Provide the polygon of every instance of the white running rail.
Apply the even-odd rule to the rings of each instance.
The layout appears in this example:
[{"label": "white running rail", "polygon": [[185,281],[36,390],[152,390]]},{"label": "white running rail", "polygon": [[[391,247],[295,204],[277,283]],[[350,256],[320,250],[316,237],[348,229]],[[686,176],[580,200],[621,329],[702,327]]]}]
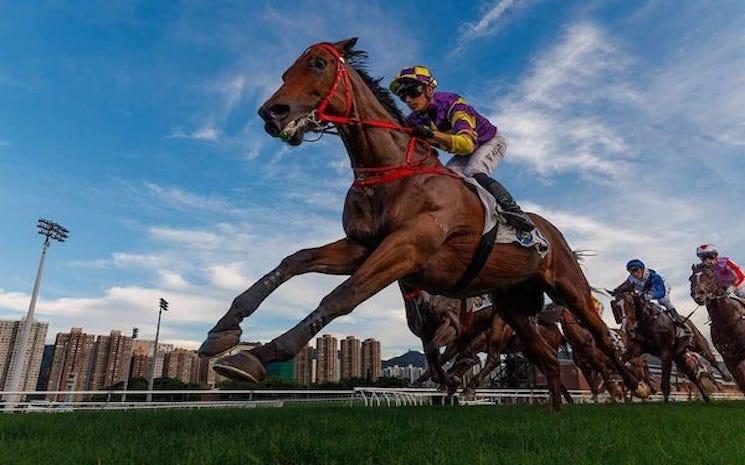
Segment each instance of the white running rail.
[{"label": "white running rail", "polygon": [[[66,412],[82,410],[178,409],[279,407],[290,404],[309,403],[319,403],[335,405],[362,405],[371,407],[386,406],[416,406],[442,404],[477,405],[542,404],[549,402],[549,392],[545,389],[477,389],[473,397],[467,400],[460,391],[450,399],[443,392],[433,388],[390,388],[358,387],[350,390],[159,390],[153,390],[153,402],[145,402],[146,390],[127,391],[128,400],[121,402],[122,391],[36,391],[0,392],[1,398],[10,400],[0,402],[0,410],[4,412]],[[592,392],[583,390],[569,391],[576,404],[593,402]],[[718,392],[710,395],[715,400],[745,400],[743,394]],[[673,401],[699,400],[698,396],[677,392],[670,395]],[[662,394],[657,394],[650,397],[649,401],[663,401]],[[608,394],[599,396],[600,403],[609,401]]]}]

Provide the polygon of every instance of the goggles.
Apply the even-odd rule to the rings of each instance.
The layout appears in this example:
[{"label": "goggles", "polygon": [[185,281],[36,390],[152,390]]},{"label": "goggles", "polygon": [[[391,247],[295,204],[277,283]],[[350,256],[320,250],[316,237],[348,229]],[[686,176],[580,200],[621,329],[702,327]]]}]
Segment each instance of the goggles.
[{"label": "goggles", "polygon": [[406,100],[406,98],[416,98],[422,95],[424,89],[422,84],[414,84],[416,85],[403,86],[399,89],[396,94],[401,100]]}]

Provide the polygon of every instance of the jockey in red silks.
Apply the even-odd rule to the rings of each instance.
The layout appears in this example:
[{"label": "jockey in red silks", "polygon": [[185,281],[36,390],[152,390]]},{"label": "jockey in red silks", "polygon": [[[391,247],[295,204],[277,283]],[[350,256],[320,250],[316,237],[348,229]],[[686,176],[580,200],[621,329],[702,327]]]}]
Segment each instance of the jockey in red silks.
[{"label": "jockey in red silks", "polygon": [[471,177],[492,194],[502,209],[507,222],[518,230],[529,231],[535,229],[532,221],[520,208],[506,189],[500,183],[488,176],[504,157],[507,145],[504,138],[490,121],[479,113],[456,93],[435,92],[437,82],[429,69],[423,66],[412,66],[401,70],[390,84],[390,90],[400,98],[413,112],[406,118],[414,130],[412,134],[416,137],[428,140],[438,147],[456,155],[445,165],[450,169],[466,177]]},{"label": "jockey in red silks", "polygon": [[741,267],[728,257],[720,257],[716,246],[712,244],[702,244],[696,250],[696,254],[702,262],[704,266],[710,267],[721,284],[727,287],[727,293],[732,293],[741,298],[745,298],[745,272]]}]

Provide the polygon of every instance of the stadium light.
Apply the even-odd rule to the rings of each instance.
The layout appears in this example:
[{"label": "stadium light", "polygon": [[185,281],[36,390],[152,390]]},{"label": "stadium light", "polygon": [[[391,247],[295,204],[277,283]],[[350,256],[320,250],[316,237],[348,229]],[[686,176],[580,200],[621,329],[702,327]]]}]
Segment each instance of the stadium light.
[{"label": "stadium light", "polygon": [[160,298],[159,303],[159,307],[158,320],[156,330],[156,334],[154,343],[153,354],[150,370],[148,384],[147,402],[152,402],[152,392],[154,384],[155,366],[157,358],[158,347],[159,331],[161,320],[161,316],[163,311],[168,311],[168,302],[162,298]]},{"label": "stadium light", "polygon": [[[23,390],[21,385],[23,370],[26,364],[26,354],[31,327],[33,327],[35,307],[38,296],[46,255],[52,239],[61,243],[66,241],[69,236],[69,230],[57,223],[43,218],[37,221],[38,233],[45,236],[42,253],[37,272],[30,304],[25,320],[21,320],[19,329],[20,334],[18,340],[13,349],[9,371],[8,381],[5,387],[5,391],[19,391]],[[6,396],[6,401],[14,400],[18,396]],[[13,408],[12,402],[9,407]]]},{"label": "stadium light", "polygon": [[139,329],[135,327],[132,330],[132,347],[130,351],[126,360],[125,377],[121,399],[122,403],[126,401],[126,395],[128,387],[129,379],[131,375],[131,364],[133,349],[134,341],[138,338]]}]

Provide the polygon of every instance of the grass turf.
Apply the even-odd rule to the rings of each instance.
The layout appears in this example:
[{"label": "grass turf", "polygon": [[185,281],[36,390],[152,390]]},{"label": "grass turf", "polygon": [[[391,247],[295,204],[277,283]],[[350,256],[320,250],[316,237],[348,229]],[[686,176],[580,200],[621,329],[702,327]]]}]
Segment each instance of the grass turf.
[{"label": "grass turf", "polygon": [[334,406],[316,406],[252,409],[225,409],[64,413],[0,415],[0,464],[185,464],[407,464],[576,464],[745,464],[745,402],[722,402],[706,405],[699,403],[570,406],[558,415],[543,407],[515,406],[371,408]]}]

